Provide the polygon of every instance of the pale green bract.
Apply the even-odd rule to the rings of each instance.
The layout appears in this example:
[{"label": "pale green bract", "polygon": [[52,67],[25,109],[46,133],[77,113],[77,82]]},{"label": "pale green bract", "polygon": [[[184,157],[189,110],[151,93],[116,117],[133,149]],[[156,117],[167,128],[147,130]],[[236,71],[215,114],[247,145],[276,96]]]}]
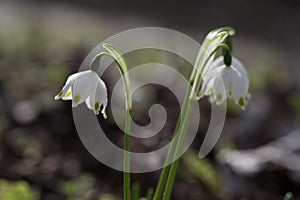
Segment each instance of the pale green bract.
[{"label": "pale green bract", "polygon": [[55,100],[61,99],[64,100],[72,100],[72,107],[76,107],[81,103],[85,102],[88,108],[94,111],[94,113],[98,115],[102,105],[102,113],[104,118],[108,118],[105,111],[107,104],[107,89],[105,83],[100,78],[97,73],[91,70],[87,70],[85,71],[76,73],[69,76],[65,84],[60,92],[55,96]]}]

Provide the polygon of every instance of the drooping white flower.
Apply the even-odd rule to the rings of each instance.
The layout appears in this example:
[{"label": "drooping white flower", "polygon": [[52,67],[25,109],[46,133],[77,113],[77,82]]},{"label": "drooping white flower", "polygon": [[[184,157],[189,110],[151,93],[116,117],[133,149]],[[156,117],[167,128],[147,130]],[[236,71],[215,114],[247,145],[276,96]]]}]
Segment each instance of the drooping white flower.
[{"label": "drooping white flower", "polygon": [[81,103],[85,102],[88,108],[94,111],[94,113],[98,115],[102,104],[102,110],[101,112],[105,118],[107,117],[105,111],[107,104],[107,89],[105,84],[100,78],[97,73],[91,70],[86,71],[80,72],[73,74],[69,76],[65,84],[60,92],[55,96],[55,100],[61,99],[64,100],[72,100],[72,107],[76,107]]},{"label": "drooping white flower", "polygon": [[214,61],[211,65],[208,71],[203,77],[203,82],[201,90],[201,97],[205,95],[210,97],[211,101],[216,103],[218,105],[222,104],[227,98],[232,98],[236,104],[244,110],[248,102],[249,78],[246,70],[243,65],[240,61],[233,57],[232,58],[232,62],[230,66],[226,66],[223,61],[224,60],[223,55]]}]

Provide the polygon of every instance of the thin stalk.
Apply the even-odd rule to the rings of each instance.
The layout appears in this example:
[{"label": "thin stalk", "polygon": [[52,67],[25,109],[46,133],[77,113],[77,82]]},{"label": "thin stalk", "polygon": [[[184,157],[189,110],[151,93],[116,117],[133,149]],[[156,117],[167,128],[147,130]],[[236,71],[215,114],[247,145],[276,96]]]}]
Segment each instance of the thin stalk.
[{"label": "thin stalk", "polygon": [[111,45],[106,43],[102,46],[109,52],[102,52],[99,54],[92,60],[91,65],[91,70],[96,71],[97,71],[101,60],[102,56],[108,56],[113,59],[116,63],[117,65],[122,78],[125,90],[125,100],[126,108],[125,125],[124,148],[124,200],[131,200],[131,196],[130,165],[130,144],[131,122],[131,115],[130,115],[132,107],[132,103],[130,93],[130,82],[128,73],[128,67],[126,62],[121,53],[115,48]]},{"label": "thin stalk", "polygon": [[122,70],[120,70],[120,71],[123,81],[125,89],[126,112],[125,125],[124,147],[124,200],[131,200],[131,192],[130,173],[130,140],[131,122],[130,111],[131,113],[132,103],[130,93],[130,83],[128,73],[127,74],[128,70],[127,64],[121,53],[115,48],[111,45],[106,43],[102,45],[114,58],[118,65]]},{"label": "thin stalk", "polygon": [[[180,129],[178,134],[179,134],[177,142],[175,151],[173,156],[175,157],[173,158],[179,157],[180,152],[183,146],[185,139],[184,141],[189,125],[189,123],[192,111],[194,101],[193,99],[189,99],[187,105],[187,107],[185,111],[184,116],[182,123],[181,129]],[[167,181],[164,194],[163,196],[163,200],[169,200],[171,195],[172,190],[174,181],[176,176],[177,171],[180,159],[180,158],[177,159],[171,164]]]},{"label": "thin stalk", "polygon": [[[154,195],[153,200],[161,200],[164,195],[164,191],[166,186],[171,167],[174,163],[169,164],[172,160],[174,157],[174,152],[176,148],[178,141],[179,137],[176,137],[176,134],[179,134],[179,130],[181,126],[181,122],[184,118],[186,113],[186,110],[190,96],[191,92],[192,92],[194,83],[195,77],[197,74],[198,69],[199,68],[195,67],[192,72],[190,76],[189,83],[190,84],[187,88],[180,115],[177,121],[175,130],[174,131],[173,138],[174,140],[168,152],[165,164],[166,165],[163,169],[161,173],[157,187]],[[200,52],[202,51],[200,47],[196,60],[195,65],[195,66],[199,66],[199,64],[201,61],[203,56]]]},{"label": "thin stalk", "polygon": [[[185,102],[186,107],[182,111],[182,115],[180,127],[177,134],[179,134],[178,138],[175,144],[175,150],[173,149],[170,150],[173,159],[177,158],[168,168],[168,175],[162,174],[166,183],[165,188],[163,195],[163,200],[169,200],[171,196],[172,190],[176,175],[180,159],[178,157],[184,143],[186,134],[188,130],[189,124],[190,119],[194,102],[197,96],[197,91],[199,90],[202,80],[201,76],[209,60],[209,59],[213,58],[216,52],[220,48],[219,46],[204,60],[205,56],[201,49],[200,49],[195,63],[195,67],[192,73],[190,78],[190,82],[193,87],[186,93],[187,99],[185,97]],[[209,42],[204,41],[204,45],[205,47],[209,46]],[[167,180],[165,180],[167,176]]]},{"label": "thin stalk", "polygon": [[187,105],[187,101],[186,100],[188,99],[190,90],[191,90],[191,87],[188,87],[187,90],[184,100],[183,106],[181,112],[181,113],[177,122],[176,127],[174,131],[173,138],[174,139],[173,143],[172,143],[169,151],[168,152],[167,157],[165,163],[166,166],[163,169],[161,173],[157,187],[154,195],[153,200],[161,200],[163,195],[163,191],[164,191],[167,179],[169,174],[171,159],[173,158],[173,154],[175,150],[178,138],[179,137],[175,137],[178,132],[181,123],[182,115],[185,111]]},{"label": "thin stalk", "polygon": [[124,143],[124,200],[130,200],[131,198],[131,191],[130,174],[130,135],[131,125],[130,114],[130,110],[126,108],[125,130]]},{"label": "thin stalk", "polygon": [[[196,101],[195,96],[196,98],[196,91],[200,88],[196,87],[199,86],[199,82],[201,82],[201,74],[205,65],[203,65],[202,67],[202,62],[203,58],[202,56],[197,62],[195,66],[201,66],[201,71],[194,74],[195,75],[195,79],[191,78],[192,87],[191,89],[187,91],[185,101],[186,106],[183,110],[182,115],[182,121],[181,123],[177,134],[179,134],[178,137],[177,141],[174,146],[175,146],[175,149],[173,153],[172,151],[173,158],[172,156],[173,159],[178,158],[170,165],[169,169],[164,193],[163,194],[163,200],[169,200],[171,196],[172,190],[176,175],[180,159],[179,154],[183,146],[188,129],[193,106],[194,102]],[[194,69],[199,70],[199,67]],[[209,56],[207,60],[211,58]]]},{"label": "thin stalk", "polygon": [[[180,131],[181,123],[182,119],[184,119],[187,111],[186,109],[190,98],[190,93],[192,92],[192,88],[195,83],[194,82],[198,69],[199,68],[195,67],[192,72],[190,78],[189,82],[190,84],[187,88],[187,89],[184,100],[179,119],[178,119],[175,130],[173,135],[174,141],[171,145],[171,146],[168,152],[165,164],[172,162],[171,161],[174,157],[174,152],[176,149],[179,137],[180,136],[176,137],[176,134],[180,134],[179,129]],[[154,195],[153,200],[161,200],[164,195],[164,190],[166,189],[167,181],[169,181],[169,178],[170,170],[174,163],[175,162],[176,166],[178,163],[176,164],[177,160],[172,163],[169,165],[164,167],[160,176],[160,178]],[[200,52],[201,52],[201,47],[197,56],[195,66],[198,66],[201,61],[202,56]]]}]

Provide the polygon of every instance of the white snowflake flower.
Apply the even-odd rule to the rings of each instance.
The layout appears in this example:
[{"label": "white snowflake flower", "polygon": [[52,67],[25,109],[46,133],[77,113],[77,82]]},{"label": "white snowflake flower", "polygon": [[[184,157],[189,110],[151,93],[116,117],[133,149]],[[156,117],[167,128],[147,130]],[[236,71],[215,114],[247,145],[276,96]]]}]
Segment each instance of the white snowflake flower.
[{"label": "white snowflake flower", "polygon": [[226,66],[224,63],[224,58],[225,57],[221,56],[212,63],[210,68],[207,73],[203,77],[203,82],[202,87],[200,93],[201,93],[201,97],[206,96],[210,96],[211,101],[216,103],[218,105],[222,104],[226,99],[226,98],[230,98],[234,100],[235,104],[242,108],[241,109],[245,110],[249,97],[248,90],[249,92],[249,78],[246,70],[241,62],[237,58],[232,57],[232,62],[230,66]]},{"label": "white snowflake flower", "polygon": [[72,100],[72,107],[76,107],[81,103],[85,102],[88,108],[94,111],[94,113],[98,115],[102,105],[102,110],[101,112],[106,119],[107,117],[105,110],[107,105],[107,89],[105,83],[100,78],[97,73],[91,70],[80,72],[73,74],[69,76],[65,84],[60,92],[55,96],[55,100],[61,99],[64,100]]}]

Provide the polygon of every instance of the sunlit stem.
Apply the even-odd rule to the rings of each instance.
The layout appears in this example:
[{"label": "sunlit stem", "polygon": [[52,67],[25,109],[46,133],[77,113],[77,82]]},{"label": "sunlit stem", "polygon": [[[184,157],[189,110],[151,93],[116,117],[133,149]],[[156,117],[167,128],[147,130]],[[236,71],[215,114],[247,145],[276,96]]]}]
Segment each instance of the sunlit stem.
[{"label": "sunlit stem", "polygon": [[[203,48],[199,50],[193,70],[191,74],[189,82],[192,88],[188,87],[185,98],[183,108],[182,106],[181,114],[179,118],[176,126],[175,133],[178,134],[178,139],[173,142],[169,150],[167,157],[167,164],[172,160],[176,160],[170,165],[165,167],[162,172],[153,200],[170,200],[172,190],[178,167],[179,163],[179,158],[181,150],[182,150],[189,124],[192,111],[193,105],[197,99],[197,92],[200,88],[203,71],[204,73],[207,66],[208,60],[213,59],[218,49],[222,47],[222,45],[217,45],[216,47],[208,57],[209,58],[204,59],[205,57],[206,49],[209,48],[214,39],[209,37],[214,33],[211,32],[203,43]],[[216,30],[220,32],[214,37],[220,37],[224,39],[228,36],[234,34],[234,30],[229,27],[227,31],[226,29],[227,28]]]},{"label": "sunlit stem", "polygon": [[[174,157],[174,153],[176,149],[176,146],[178,141],[178,137],[175,135],[180,133],[180,128],[182,125],[182,119],[185,119],[187,111],[187,107],[189,103],[190,96],[192,89],[191,85],[192,86],[194,82],[195,76],[197,76],[197,72],[195,71],[199,70],[198,68],[194,67],[190,77],[189,83],[184,100],[180,115],[177,121],[176,127],[174,131],[173,140],[169,149],[165,163],[166,166],[163,169],[160,176],[156,190],[154,195],[153,200],[160,200],[163,198],[164,194],[164,189],[165,191],[167,181],[170,182],[170,180],[168,179],[171,167],[173,166],[173,168],[178,165],[177,163],[169,165],[172,161]],[[200,63],[203,56],[201,47],[200,49],[196,59],[195,66],[199,66],[199,62]]]},{"label": "sunlit stem", "polygon": [[113,59],[116,63],[117,65],[122,78],[125,89],[125,96],[126,110],[125,125],[124,148],[124,200],[131,200],[131,194],[130,171],[130,143],[131,121],[131,117],[130,113],[132,108],[132,104],[130,92],[130,83],[127,64],[121,53],[111,45],[105,43],[103,46],[108,52],[102,52],[96,56],[93,60],[91,64],[91,70],[96,71],[98,70],[102,56],[108,56]]},{"label": "sunlit stem", "polygon": [[[186,95],[184,101],[182,108],[181,113],[177,121],[176,127],[174,131],[173,140],[174,140],[172,144],[171,142],[171,146],[167,155],[166,161],[165,162],[165,166],[162,171],[159,180],[153,199],[154,200],[161,200],[165,189],[166,181],[167,181],[170,169],[171,166],[169,165],[172,161],[173,155],[173,151],[174,153],[176,145],[178,138],[177,136],[176,138],[176,132],[177,134],[181,123],[181,119],[182,119],[186,109],[188,97],[190,96]],[[187,92],[188,94],[191,89],[191,86],[186,89],[188,90]]]}]

